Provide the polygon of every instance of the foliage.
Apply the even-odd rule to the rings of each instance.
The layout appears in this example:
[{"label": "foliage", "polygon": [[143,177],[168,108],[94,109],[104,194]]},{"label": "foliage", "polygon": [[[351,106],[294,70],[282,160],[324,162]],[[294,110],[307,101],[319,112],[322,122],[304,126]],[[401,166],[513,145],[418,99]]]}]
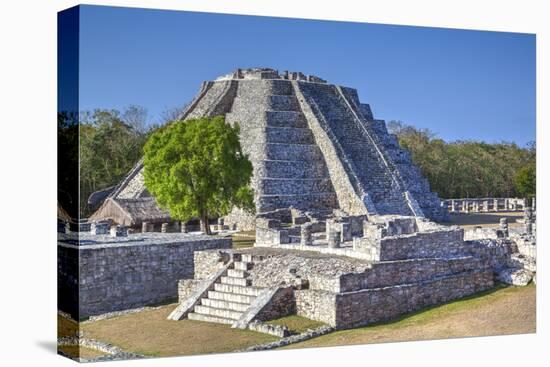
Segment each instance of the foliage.
[{"label": "foliage", "polygon": [[530,163],[520,169],[517,173],[515,177],[515,183],[517,191],[523,196],[531,198],[535,196],[536,192],[536,168],[534,163]]},{"label": "foliage", "polygon": [[494,197],[512,197],[525,195],[525,191],[517,186],[516,176],[523,167],[532,166],[534,176],[534,164],[536,156],[534,142],[523,148],[513,143],[504,142],[493,144],[477,141],[456,141],[448,143],[436,137],[433,133],[426,129],[418,129],[398,121],[389,121],[388,130],[397,135],[400,145],[411,153],[413,161],[418,165],[430,183],[432,190],[436,192],[443,198]]},{"label": "foliage", "polygon": [[249,186],[252,173],[252,164],[242,152],[239,140],[239,125],[232,126],[226,123],[222,116],[211,118],[202,118],[183,121],[175,121],[164,126],[151,135],[144,148],[144,171],[145,185],[161,207],[168,210],[172,218],[185,221],[195,217],[200,217],[204,233],[210,233],[207,223],[209,214],[226,215],[235,206],[251,211],[253,210],[253,193]]},{"label": "foliage", "polygon": [[88,216],[94,209],[87,204],[88,196],[95,191],[116,185],[128,172],[142,156],[142,150],[148,135],[151,131],[145,127],[147,112],[142,107],[130,106],[121,112],[117,110],[103,110],[99,109],[83,112],[80,117],[80,204],[82,216]]}]

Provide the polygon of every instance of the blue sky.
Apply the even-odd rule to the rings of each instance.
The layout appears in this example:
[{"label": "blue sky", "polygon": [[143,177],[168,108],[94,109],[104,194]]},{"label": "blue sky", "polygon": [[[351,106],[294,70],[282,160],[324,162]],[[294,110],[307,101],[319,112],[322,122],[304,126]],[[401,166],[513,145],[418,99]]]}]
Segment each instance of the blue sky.
[{"label": "blue sky", "polygon": [[362,102],[370,104],[376,118],[401,121],[423,128],[428,128],[445,140],[474,139],[490,142],[509,141],[522,145],[535,139],[535,35],[525,34],[476,31],[262,17],[107,7],[82,6],[80,16],[80,109],[107,108],[121,109],[132,104],[147,107],[150,122],[159,122],[162,111],[185,104],[197,93],[201,82],[240,68],[261,66],[318,75],[332,83],[357,88]]}]

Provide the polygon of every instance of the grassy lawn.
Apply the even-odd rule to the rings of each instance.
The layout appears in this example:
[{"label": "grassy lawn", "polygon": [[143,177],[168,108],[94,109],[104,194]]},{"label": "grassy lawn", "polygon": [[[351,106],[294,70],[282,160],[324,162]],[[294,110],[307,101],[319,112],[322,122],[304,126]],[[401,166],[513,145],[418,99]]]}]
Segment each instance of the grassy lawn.
[{"label": "grassy lawn", "polygon": [[531,284],[525,287],[499,287],[490,291],[423,311],[411,314],[393,322],[360,328],[339,331],[300,343],[290,345],[284,348],[316,347],[405,341],[439,339],[476,336],[485,336],[530,333],[536,332],[536,287]]},{"label": "grassy lawn", "polygon": [[325,325],[324,323],[299,316],[295,315],[291,315],[277,319],[268,321],[267,323],[276,325],[287,326],[292,334],[298,334],[306,331],[309,329],[315,329]]},{"label": "grassy lawn", "polygon": [[[532,284],[526,287],[506,287],[500,286],[492,290],[460,300],[407,315],[393,322],[354,329],[338,331],[300,343],[291,345],[283,348],[316,347],[449,338],[462,337],[533,333],[536,328],[536,287]],[[85,322],[80,324],[85,337],[113,344],[127,351],[150,356],[170,356],[230,352],[239,349],[276,340],[273,336],[247,330],[233,329],[229,326],[188,320],[177,321],[165,320],[176,305],[172,304],[160,308],[94,322]],[[294,333],[300,333],[308,329],[320,327],[322,323],[293,315],[270,321],[269,323],[287,326]],[[59,329],[60,335],[73,335],[77,329],[77,323],[59,316]],[[82,348],[81,356],[85,358],[96,356],[84,353],[102,353],[92,350],[88,351]],[[62,347],[66,353],[74,355],[77,347]]]},{"label": "grassy lawn", "polygon": [[255,231],[241,231],[243,232],[239,232],[232,235],[232,247],[235,249],[253,247],[255,240]]},{"label": "grassy lawn", "polygon": [[440,224],[447,225],[457,225],[466,229],[472,229],[476,226],[480,226],[484,228],[495,228],[499,227],[499,222],[501,218],[507,218],[510,228],[523,225],[515,221],[523,216],[523,212],[498,212],[492,213],[488,213],[450,214],[450,222],[445,222]]},{"label": "grassy lawn", "polygon": [[97,350],[84,347],[74,346],[62,346],[57,348],[66,354],[75,358],[82,358],[89,359],[105,355],[107,354]]},{"label": "grassy lawn", "polygon": [[98,321],[81,323],[81,328],[84,332],[85,337],[113,344],[127,351],[150,356],[170,356],[228,352],[257,344],[270,342],[278,339],[273,336],[242,329],[231,329],[230,325],[225,325],[188,320],[174,321],[165,319],[177,304],[171,304],[160,308]]}]

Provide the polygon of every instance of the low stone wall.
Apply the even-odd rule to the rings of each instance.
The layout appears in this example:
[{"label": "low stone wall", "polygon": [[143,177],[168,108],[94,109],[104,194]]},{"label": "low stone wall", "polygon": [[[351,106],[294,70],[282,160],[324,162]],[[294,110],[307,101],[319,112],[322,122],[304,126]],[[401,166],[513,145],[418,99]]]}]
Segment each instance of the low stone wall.
[{"label": "low stone wall", "polygon": [[[477,270],[435,279],[425,282],[381,288],[363,290],[356,292],[336,294],[334,314],[337,318],[330,324],[339,328],[351,328],[394,319],[400,315],[418,310],[428,306],[439,304],[470,295],[493,287],[493,270]],[[315,311],[321,314],[330,312],[321,310]]]},{"label": "low stone wall", "polygon": [[326,278],[319,276],[314,276],[309,278],[309,285],[310,289],[321,290],[338,293],[391,286],[395,285],[426,281],[434,278],[456,274],[465,271],[469,271],[486,267],[482,260],[469,256],[446,259],[439,258],[419,259],[414,259],[398,261],[381,262],[372,264],[371,268],[359,273],[355,272],[340,275],[336,277]]},{"label": "low stone wall", "polygon": [[369,254],[372,261],[382,261],[437,257],[446,257],[459,255],[465,252],[463,243],[464,231],[460,228],[450,228],[452,229],[439,230],[427,232],[422,232],[406,235],[385,237],[380,239],[362,238],[354,238],[354,249]]},{"label": "low stone wall", "polygon": [[178,296],[178,280],[183,279],[191,279],[194,275],[194,252],[212,249],[227,249],[231,247],[231,238],[218,238],[199,235],[147,233],[115,238],[108,236],[95,236],[80,234],[80,245],[58,241],[58,280],[59,308],[78,320],[94,315],[134,308],[175,300]]}]

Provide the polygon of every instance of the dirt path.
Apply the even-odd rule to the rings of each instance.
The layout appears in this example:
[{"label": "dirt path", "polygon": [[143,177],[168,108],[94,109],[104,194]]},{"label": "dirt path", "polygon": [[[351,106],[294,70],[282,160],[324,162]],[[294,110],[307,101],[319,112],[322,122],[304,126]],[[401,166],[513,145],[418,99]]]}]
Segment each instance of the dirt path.
[{"label": "dirt path", "polygon": [[536,287],[532,284],[524,288],[512,287],[497,290],[482,296],[455,302],[415,314],[393,323],[336,332],[300,343],[288,346],[284,348],[292,348],[313,347],[391,342],[465,337],[531,333],[536,332]]}]

